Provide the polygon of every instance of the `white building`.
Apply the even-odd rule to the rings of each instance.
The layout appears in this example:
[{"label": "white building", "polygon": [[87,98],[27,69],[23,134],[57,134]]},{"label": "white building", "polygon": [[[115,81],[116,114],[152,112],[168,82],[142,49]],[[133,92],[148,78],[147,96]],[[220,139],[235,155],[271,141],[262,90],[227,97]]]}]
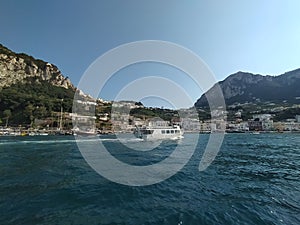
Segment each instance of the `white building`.
[{"label": "white building", "polygon": [[99,120],[104,121],[108,121],[109,119],[109,114],[107,113],[103,113],[105,114],[99,114]]},{"label": "white building", "polygon": [[262,122],[261,123],[262,130],[266,131],[270,131],[274,129],[274,123],[273,125],[272,115],[270,114],[256,114],[258,115],[253,115],[253,120],[256,121]]},{"label": "white building", "polygon": [[272,116],[271,114],[255,114],[257,115],[253,115],[253,119],[256,120],[254,119],[259,119],[259,121],[264,121],[271,120]]},{"label": "white building", "polygon": [[267,121],[262,121],[262,128],[264,131],[268,131],[273,130],[274,126],[273,124],[273,120],[265,120]]},{"label": "white building", "polygon": [[189,131],[200,131],[201,127],[200,123],[198,119],[184,118],[182,118],[181,121],[181,126],[182,126],[184,130]]}]

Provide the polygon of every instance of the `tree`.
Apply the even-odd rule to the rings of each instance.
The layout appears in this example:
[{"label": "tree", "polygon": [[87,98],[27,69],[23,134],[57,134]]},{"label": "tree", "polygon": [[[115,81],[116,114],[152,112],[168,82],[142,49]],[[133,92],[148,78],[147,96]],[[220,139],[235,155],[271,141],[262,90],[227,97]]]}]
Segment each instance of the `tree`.
[{"label": "tree", "polygon": [[11,116],[11,110],[7,109],[8,110],[4,110],[3,114],[5,119],[6,119],[6,123],[5,127],[9,126],[8,125],[8,121]]},{"label": "tree", "polygon": [[35,117],[37,117],[39,119],[44,119],[47,114],[47,110],[45,106],[39,106],[41,107],[36,107],[35,111],[34,112]]},{"label": "tree", "polygon": [[34,125],[33,124],[34,116],[33,117],[34,106],[32,104],[28,104],[25,108],[25,111],[24,112],[26,117],[29,118],[30,122],[30,126]]}]

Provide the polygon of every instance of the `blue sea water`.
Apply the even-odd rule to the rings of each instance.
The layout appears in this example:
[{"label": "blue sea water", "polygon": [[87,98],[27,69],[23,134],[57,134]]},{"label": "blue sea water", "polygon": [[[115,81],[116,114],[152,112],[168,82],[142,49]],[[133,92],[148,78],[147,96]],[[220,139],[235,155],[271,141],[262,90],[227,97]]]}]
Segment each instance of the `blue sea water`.
[{"label": "blue sea water", "polygon": [[[177,174],[162,182],[148,186],[136,187],[114,183],[102,177],[89,166],[82,156],[73,137],[53,136],[18,137],[0,137],[0,224],[116,224],[190,224],[226,224],[254,224],[300,224],[300,134],[227,134],[218,155],[206,171],[198,172],[198,166],[207,142],[209,135],[201,135],[194,154],[187,164]],[[155,150],[142,153],[135,151],[130,151],[122,144],[110,137],[104,137],[103,142],[115,157],[127,163],[138,165],[145,163],[155,163],[165,158],[179,145],[183,148],[190,148],[190,142],[196,134],[186,134],[184,139],[180,143],[173,141],[162,142]],[[146,145],[141,142],[136,145]]]}]

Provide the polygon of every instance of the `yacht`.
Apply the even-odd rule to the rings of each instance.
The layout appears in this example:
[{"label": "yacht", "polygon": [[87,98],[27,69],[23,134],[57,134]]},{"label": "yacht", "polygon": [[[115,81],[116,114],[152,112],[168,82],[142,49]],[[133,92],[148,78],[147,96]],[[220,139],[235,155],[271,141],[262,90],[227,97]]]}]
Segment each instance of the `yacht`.
[{"label": "yacht", "polygon": [[136,126],[135,130],[134,131],[134,135],[138,138],[140,138],[146,140],[153,140],[166,139],[170,139],[174,140],[183,138],[183,131],[179,125],[174,125],[172,126],[159,126],[155,127],[151,126],[141,127]]}]

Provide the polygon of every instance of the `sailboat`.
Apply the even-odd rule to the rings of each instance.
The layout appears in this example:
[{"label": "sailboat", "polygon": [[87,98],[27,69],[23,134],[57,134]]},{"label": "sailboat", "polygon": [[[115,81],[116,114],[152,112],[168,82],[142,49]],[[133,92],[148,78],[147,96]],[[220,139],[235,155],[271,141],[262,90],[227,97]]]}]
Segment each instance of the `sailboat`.
[{"label": "sailboat", "polygon": [[61,106],[59,120],[59,125],[57,129],[57,133],[55,134],[60,135],[72,135],[72,133],[64,131],[63,128],[63,104],[62,106],[63,99],[61,99]]}]

